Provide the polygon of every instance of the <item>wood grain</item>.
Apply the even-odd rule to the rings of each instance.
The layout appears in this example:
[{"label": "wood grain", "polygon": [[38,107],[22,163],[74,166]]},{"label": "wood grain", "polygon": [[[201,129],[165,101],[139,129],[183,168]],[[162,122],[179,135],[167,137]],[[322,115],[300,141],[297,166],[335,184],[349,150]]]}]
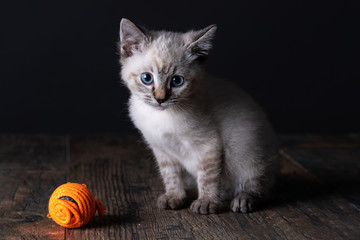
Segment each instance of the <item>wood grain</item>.
[{"label": "wood grain", "polygon": [[291,155],[300,164],[311,171],[315,176],[326,184],[327,188],[323,190],[339,193],[356,207],[360,210],[360,134],[348,134],[346,135],[327,136],[309,135],[303,136],[302,140],[292,135],[283,135],[282,139],[284,150],[288,155]]},{"label": "wood grain", "polygon": [[[155,201],[164,189],[155,163],[149,150],[140,142],[138,136],[125,136],[117,134],[83,134],[69,137],[57,135],[0,135],[0,239],[172,239],[332,239],[360,239],[359,184],[359,138],[357,134],[330,136],[308,135],[282,135],[280,139],[282,144],[281,155],[282,169],[274,198],[255,212],[247,214],[239,213],[235,214],[226,209],[222,213],[214,215],[202,215],[194,214],[187,208],[175,211],[158,209]],[[47,213],[47,202],[53,190],[59,185],[67,181],[87,184],[96,199],[101,200],[107,209],[103,218],[97,216],[87,225],[78,229],[64,229],[45,217]]]},{"label": "wood grain", "polygon": [[48,199],[54,189],[60,184],[66,182],[66,178],[68,171],[67,164],[67,136],[34,135],[0,135],[0,184],[1,188],[0,195],[0,239],[64,239],[64,230],[55,226],[50,220],[46,218]]},{"label": "wood grain", "polygon": [[104,219],[98,219],[86,229],[67,230],[66,235],[70,240],[85,236],[87,240],[101,236],[105,239],[238,239],[356,239],[360,234],[357,226],[360,221],[358,210],[349,205],[348,201],[334,192],[324,195],[327,191],[323,184],[306,169],[301,166],[289,155],[284,150],[282,155],[283,167],[279,187],[279,194],[272,202],[259,211],[249,214],[236,214],[226,211],[220,214],[203,216],[192,213],[188,208],[177,211],[167,211],[156,208],[156,199],[163,189],[154,161],[149,153],[142,144],[136,142],[136,139],[124,138],[115,135],[101,136],[79,136],[71,139],[71,164],[70,179],[74,178],[77,181],[88,181],[90,186],[97,192],[98,196],[109,208]]}]

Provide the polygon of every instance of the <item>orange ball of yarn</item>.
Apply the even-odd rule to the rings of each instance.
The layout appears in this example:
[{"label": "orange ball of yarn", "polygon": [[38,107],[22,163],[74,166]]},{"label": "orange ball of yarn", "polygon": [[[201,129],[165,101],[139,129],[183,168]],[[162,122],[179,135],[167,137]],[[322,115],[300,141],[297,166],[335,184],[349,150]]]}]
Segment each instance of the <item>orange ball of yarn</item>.
[{"label": "orange ball of yarn", "polygon": [[49,211],[48,218],[52,218],[56,223],[64,227],[69,228],[77,228],[82,226],[88,223],[94,216],[96,211],[98,211],[99,216],[103,217],[105,208],[104,208],[99,200],[95,200],[93,196],[85,184],[71,183],[69,182],[58,187],[53,193],[50,198],[48,207]]}]

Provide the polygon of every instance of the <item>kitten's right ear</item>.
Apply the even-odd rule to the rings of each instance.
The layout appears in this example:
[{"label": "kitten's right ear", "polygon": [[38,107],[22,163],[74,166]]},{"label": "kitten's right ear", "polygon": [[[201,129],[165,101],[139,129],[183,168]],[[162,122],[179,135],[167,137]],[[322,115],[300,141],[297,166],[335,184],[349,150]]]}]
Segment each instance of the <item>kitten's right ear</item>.
[{"label": "kitten's right ear", "polygon": [[148,43],[149,39],[145,32],[145,29],[140,28],[133,23],[129,20],[123,17],[120,23],[120,39],[119,48],[121,57],[125,57],[124,58],[132,56],[135,52],[141,52],[147,43]]}]

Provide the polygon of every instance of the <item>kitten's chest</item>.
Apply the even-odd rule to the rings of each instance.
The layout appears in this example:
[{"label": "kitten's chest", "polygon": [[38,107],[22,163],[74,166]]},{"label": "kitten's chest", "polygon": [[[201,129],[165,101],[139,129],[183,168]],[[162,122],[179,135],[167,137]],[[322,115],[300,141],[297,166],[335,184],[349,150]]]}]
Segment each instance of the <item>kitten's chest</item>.
[{"label": "kitten's chest", "polygon": [[130,104],[130,115],[132,120],[136,127],[140,129],[142,133],[150,137],[152,134],[154,138],[162,137],[164,134],[171,133],[176,133],[180,131],[185,126],[181,126],[179,119],[177,115],[165,110],[157,110],[143,103],[139,105],[136,101]]},{"label": "kitten's chest", "polygon": [[177,158],[187,158],[189,154],[195,151],[193,143],[194,138],[191,130],[193,127],[190,119],[184,120],[185,117],[176,113],[167,110],[163,111],[152,109],[147,106],[134,104],[130,106],[130,115],[135,125],[142,133],[147,141],[151,146],[156,147],[162,151],[166,152],[167,154]]}]

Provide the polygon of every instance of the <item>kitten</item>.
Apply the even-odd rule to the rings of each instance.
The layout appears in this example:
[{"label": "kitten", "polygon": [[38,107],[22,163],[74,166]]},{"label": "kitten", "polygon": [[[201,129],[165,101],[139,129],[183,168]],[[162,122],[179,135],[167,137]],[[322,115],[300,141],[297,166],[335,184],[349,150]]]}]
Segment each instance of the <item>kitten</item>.
[{"label": "kitten", "polygon": [[159,31],[149,31],[136,25],[127,19],[122,19],[120,25],[120,38],[119,47],[122,79],[131,92],[129,103],[129,112],[134,125],[142,132],[143,136],[155,155],[166,190],[158,199],[158,207],[168,209],[180,209],[189,199],[188,190],[195,186],[197,190],[197,199],[193,201],[190,207],[193,212],[205,214],[218,212],[222,203],[231,200],[230,209],[235,212],[251,212],[258,201],[270,195],[278,167],[276,142],[274,134],[262,111],[247,94],[229,82],[204,75],[205,61],[211,48],[216,26],[212,25],[201,30],[182,33]]}]

